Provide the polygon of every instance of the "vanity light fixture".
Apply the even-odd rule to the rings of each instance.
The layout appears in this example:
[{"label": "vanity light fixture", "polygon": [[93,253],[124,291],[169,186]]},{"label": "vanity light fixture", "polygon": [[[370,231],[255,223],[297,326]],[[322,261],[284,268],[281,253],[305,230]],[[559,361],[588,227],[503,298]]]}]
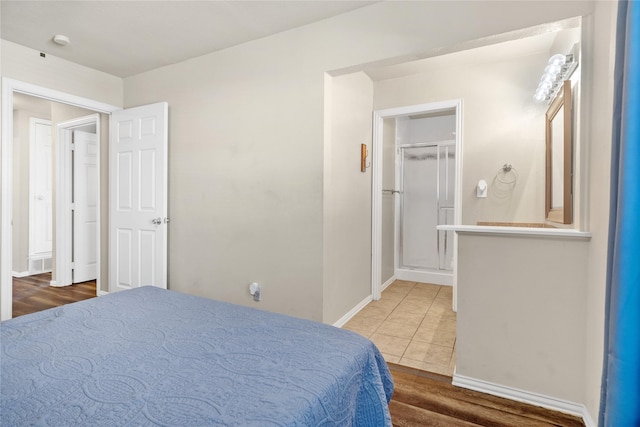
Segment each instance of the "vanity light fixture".
[{"label": "vanity light fixture", "polygon": [[548,103],[553,100],[562,86],[562,82],[571,76],[573,72],[577,67],[577,60],[573,54],[564,55],[562,54],[555,54],[550,58],[538,85],[537,89],[534,95],[534,99],[538,102],[543,103]]}]

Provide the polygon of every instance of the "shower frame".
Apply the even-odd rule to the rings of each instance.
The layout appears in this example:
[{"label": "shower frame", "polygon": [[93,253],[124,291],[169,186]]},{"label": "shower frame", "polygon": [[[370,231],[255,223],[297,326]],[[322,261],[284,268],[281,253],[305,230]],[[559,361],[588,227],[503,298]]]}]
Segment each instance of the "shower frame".
[{"label": "shower frame", "polygon": [[[452,147],[454,159],[456,158],[456,139],[452,140],[405,144],[397,145],[396,149],[395,186],[399,191],[395,200],[395,257],[394,262],[396,279],[448,285],[453,285],[453,269],[442,268],[443,258],[447,259],[447,249],[449,236],[451,236],[451,246],[453,246],[454,235],[451,231],[436,230],[436,241],[428,244],[435,244],[436,255],[438,259],[438,266],[433,268],[410,265],[404,262],[404,244],[405,236],[403,232],[403,223],[405,211],[404,197],[405,191],[405,160],[402,152],[407,149],[435,147],[436,153],[437,168],[442,167],[441,160],[441,148]],[[441,172],[438,168],[436,172],[436,198],[434,208],[436,212],[437,225],[453,225],[445,221],[441,223],[442,216],[446,217],[446,211],[451,209],[455,213],[455,193],[452,205],[443,206],[442,200],[447,196],[440,193],[443,189]],[[447,178],[446,170],[447,166],[445,163],[445,179]],[[454,194],[455,192],[455,182],[452,189]],[[448,156],[450,151],[445,150]],[[453,251],[453,247],[449,249]]]}]

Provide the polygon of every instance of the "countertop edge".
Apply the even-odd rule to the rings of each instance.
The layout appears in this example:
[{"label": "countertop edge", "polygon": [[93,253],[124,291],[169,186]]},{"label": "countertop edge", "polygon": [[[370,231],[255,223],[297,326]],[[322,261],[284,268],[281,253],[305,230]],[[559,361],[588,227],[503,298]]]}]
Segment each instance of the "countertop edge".
[{"label": "countertop edge", "polygon": [[440,225],[435,228],[442,231],[453,231],[458,233],[511,235],[530,236],[566,237],[572,238],[589,239],[592,237],[591,232],[581,231],[572,229],[550,228],[519,227],[501,226],[456,225]]}]

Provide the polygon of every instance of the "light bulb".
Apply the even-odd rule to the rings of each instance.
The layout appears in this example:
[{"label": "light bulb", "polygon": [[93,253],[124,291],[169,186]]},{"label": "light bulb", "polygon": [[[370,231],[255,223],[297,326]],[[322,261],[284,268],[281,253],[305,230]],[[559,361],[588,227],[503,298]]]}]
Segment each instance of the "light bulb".
[{"label": "light bulb", "polygon": [[537,102],[544,102],[546,99],[546,94],[542,93],[538,91],[534,95],[534,100]]},{"label": "light bulb", "polygon": [[554,78],[561,70],[561,65],[551,64],[546,67],[545,66],[544,72],[548,74],[554,75]]},{"label": "light bulb", "polygon": [[548,62],[551,65],[555,65],[560,66],[566,63],[566,59],[565,55],[561,54],[556,54],[551,57]]},{"label": "light bulb", "polygon": [[548,91],[552,86],[551,82],[546,81],[542,81],[538,86],[538,89]]}]

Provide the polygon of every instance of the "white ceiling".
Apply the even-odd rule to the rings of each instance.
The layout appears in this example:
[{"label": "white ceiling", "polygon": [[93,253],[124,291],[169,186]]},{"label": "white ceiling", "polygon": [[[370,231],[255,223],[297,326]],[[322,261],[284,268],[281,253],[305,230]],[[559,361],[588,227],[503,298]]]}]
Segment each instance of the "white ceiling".
[{"label": "white ceiling", "polygon": [[[93,1],[21,1],[1,0],[0,5],[0,34],[3,39],[120,77],[126,77],[301,26],[369,5],[376,1],[349,0],[281,1],[228,1],[219,0],[197,1],[180,0],[166,1],[115,1],[111,0]],[[71,38],[71,44],[63,47],[55,44],[52,39],[55,34],[63,34]]]},{"label": "white ceiling", "polygon": [[507,41],[492,43],[450,53],[437,55],[413,61],[409,61],[387,66],[366,69],[366,72],[372,80],[377,81],[391,79],[440,69],[497,62],[507,59],[512,60],[516,58],[543,53],[548,54],[557,39],[571,40],[570,44],[580,42],[580,27],[571,28],[533,34],[528,34]]},{"label": "white ceiling", "polygon": [[525,38],[498,43],[427,58],[383,67],[379,67],[366,71],[370,78],[375,81],[390,79],[446,68],[465,66],[472,64],[490,63],[539,53],[548,53],[550,48],[558,33],[546,33]]}]

